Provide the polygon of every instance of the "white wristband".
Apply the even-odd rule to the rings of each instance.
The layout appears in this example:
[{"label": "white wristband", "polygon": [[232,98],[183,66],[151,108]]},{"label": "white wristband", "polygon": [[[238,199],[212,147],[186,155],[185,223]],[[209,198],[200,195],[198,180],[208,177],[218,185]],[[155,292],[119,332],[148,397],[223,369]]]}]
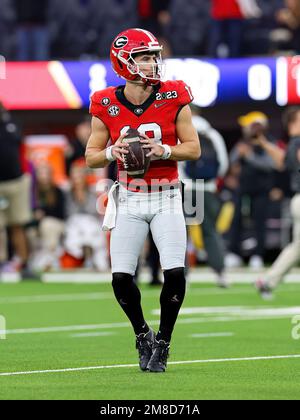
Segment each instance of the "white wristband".
[{"label": "white wristband", "polygon": [[116,160],[116,157],[112,155],[112,150],[113,146],[109,146],[111,147],[106,148],[106,159],[111,162]]},{"label": "white wristband", "polygon": [[161,144],[163,145],[159,145],[164,149],[164,152],[161,158],[161,159],[166,160],[170,158],[171,154],[171,148],[170,146],[166,144]]}]

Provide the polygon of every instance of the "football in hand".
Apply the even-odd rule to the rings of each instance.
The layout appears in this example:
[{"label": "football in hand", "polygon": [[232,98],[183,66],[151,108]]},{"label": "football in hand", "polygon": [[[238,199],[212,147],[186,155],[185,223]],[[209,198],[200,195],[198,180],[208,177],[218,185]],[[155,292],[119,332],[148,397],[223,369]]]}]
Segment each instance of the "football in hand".
[{"label": "football in hand", "polygon": [[129,154],[123,154],[124,163],[124,167],[130,177],[135,178],[143,178],[149,168],[151,158],[146,156],[150,149],[141,147],[144,145],[140,141],[142,138],[139,132],[135,129],[130,128],[127,133],[123,141],[129,144],[128,150]]}]

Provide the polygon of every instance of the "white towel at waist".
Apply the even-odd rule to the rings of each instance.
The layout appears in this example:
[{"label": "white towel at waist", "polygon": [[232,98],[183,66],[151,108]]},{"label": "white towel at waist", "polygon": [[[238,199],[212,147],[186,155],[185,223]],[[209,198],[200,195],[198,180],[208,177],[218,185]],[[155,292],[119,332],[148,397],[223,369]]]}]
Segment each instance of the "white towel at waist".
[{"label": "white towel at waist", "polygon": [[114,228],[115,227],[116,219],[116,214],[117,210],[116,203],[116,191],[120,183],[116,181],[113,185],[109,191],[108,196],[108,200],[105,214],[102,226],[102,230],[104,231],[108,231]]}]

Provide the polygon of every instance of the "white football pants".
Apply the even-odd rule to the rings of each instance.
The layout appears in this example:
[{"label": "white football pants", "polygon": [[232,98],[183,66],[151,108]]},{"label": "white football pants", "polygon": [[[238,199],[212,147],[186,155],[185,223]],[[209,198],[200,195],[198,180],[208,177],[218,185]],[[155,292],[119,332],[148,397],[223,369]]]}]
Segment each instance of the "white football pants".
[{"label": "white football pants", "polygon": [[150,227],[156,245],[159,252],[162,270],[167,270],[185,266],[186,241],[186,230],[185,219],[183,214],[181,193],[179,189],[150,193],[136,192],[132,192],[120,186],[117,201],[117,210],[116,225],[111,232],[111,241],[110,246],[112,273],[119,272],[134,275],[136,270],[138,258],[141,252]]}]

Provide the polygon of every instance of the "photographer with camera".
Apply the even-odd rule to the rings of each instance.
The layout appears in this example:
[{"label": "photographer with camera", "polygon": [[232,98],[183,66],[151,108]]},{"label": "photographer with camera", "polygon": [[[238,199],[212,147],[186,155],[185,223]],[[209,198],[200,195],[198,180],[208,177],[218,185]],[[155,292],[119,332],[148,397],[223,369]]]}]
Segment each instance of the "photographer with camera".
[{"label": "photographer with camera", "polygon": [[260,112],[252,112],[239,118],[238,122],[242,129],[242,138],[233,149],[230,155],[230,161],[232,165],[238,165],[240,173],[239,178],[239,187],[236,193],[235,200],[235,213],[230,233],[229,246],[230,253],[225,257],[225,264],[227,268],[232,268],[240,266],[242,262],[240,246],[243,226],[242,220],[243,216],[242,210],[245,198],[251,201],[251,217],[254,223],[254,233],[256,241],[256,245],[250,258],[249,262],[249,266],[254,269],[259,269],[263,267],[264,248],[265,240],[265,228],[269,199],[269,192],[272,188],[273,184],[273,177],[275,166],[273,160],[257,142],[258,137],[273,141],[268,131],[269,124],[267,116]]}]

